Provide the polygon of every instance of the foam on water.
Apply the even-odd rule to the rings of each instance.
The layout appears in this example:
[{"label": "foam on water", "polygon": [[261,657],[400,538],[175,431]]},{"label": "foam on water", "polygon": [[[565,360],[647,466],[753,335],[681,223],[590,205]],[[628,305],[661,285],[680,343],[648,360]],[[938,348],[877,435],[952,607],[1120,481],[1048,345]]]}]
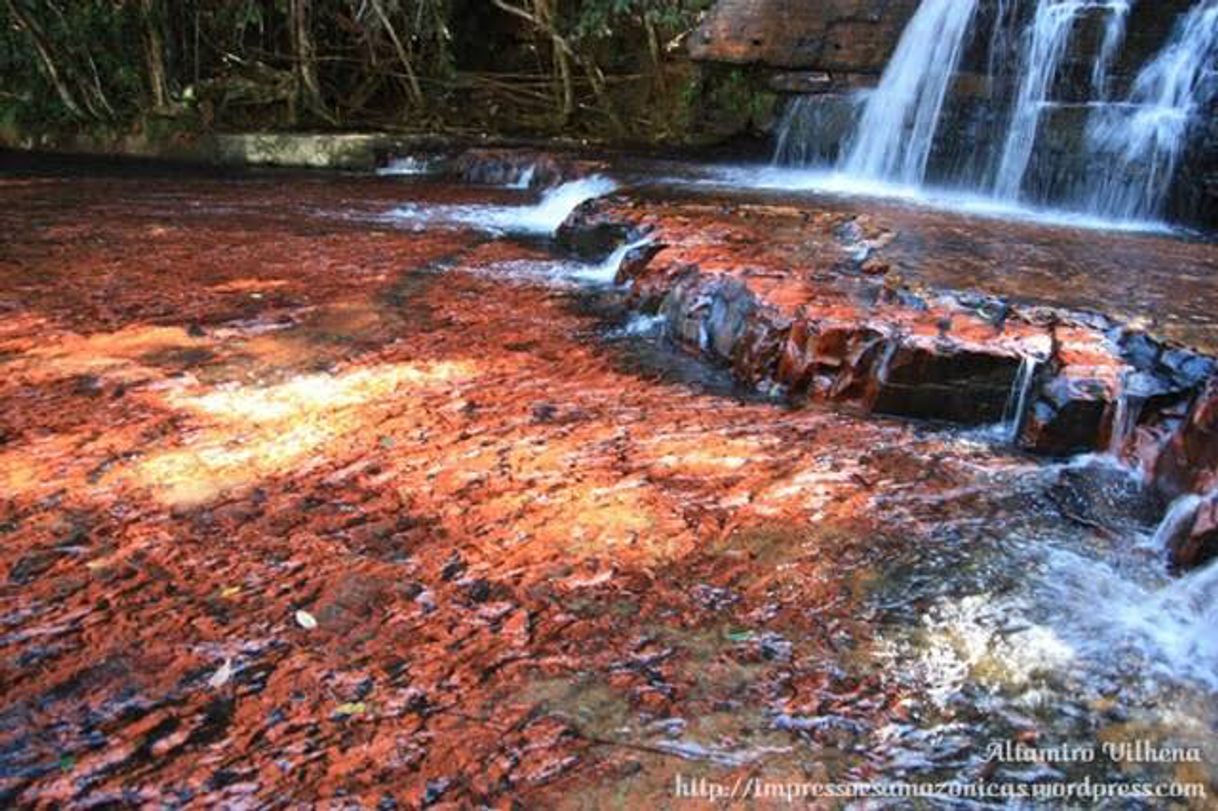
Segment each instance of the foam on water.
[{"label": "foam on water", "polygon": [[761,165],[743,166],[707,167],[697,178],[667,178],[659,182],[665,185],[805,193],[847,198],[880,198],[906,204],[990,219],[1001,219],[1080,229],[1140,233],[1175,233],[1176,229],[1164,222],[1153,220],[1114,220],[1082,212],[1034,206],[961,190],[930,186],[914,186],[897,184],[845,174],[834,170],[802,170]]},{"label": "foam on water", "polygon": [[391,159],[385,166],[376,168],[376,174],[380,176],[414,176],[430,174],[434,169],[432,162],[426,159],[412,156]]},{"label": "foam on water", "polygon": [[405,225],[420,228],[437,227],[464,227],[502,234],[553,235],[569,214],[583,202],[611,193],[618,187],[616,181],[601,175],[593,175],[566,183],[546,191],[538,202],[526,205],[512,206],[476,204],[464,205],[432,205],[408,204],[390,211],[386,218]]},{"label": "foam on water", "polygon": [[1124,573],[1109,564],[1065,550],[1049,550],[1040,588],[1041,599],[1048,600],[1060,634],[1075,650],[1101,662],[1136,652],[1153,673],[1173,681],[1187,681],[1218,691],[1218,607],[1218,563],[1173,581],[1147,583]]}]

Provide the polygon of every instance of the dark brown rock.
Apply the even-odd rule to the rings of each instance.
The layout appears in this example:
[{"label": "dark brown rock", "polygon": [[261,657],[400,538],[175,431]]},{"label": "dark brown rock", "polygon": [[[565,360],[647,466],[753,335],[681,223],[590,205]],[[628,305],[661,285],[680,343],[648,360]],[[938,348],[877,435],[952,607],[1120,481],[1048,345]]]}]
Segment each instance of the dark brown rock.
[{"label": "dark brown rock", "polygon": [[633,223],[607,209],[597,200],[589,200],[577,207],[557,230],[556,237],[560,245],[582,257],[597,258],[604,257],[624,242],[636,241],[643,235]]},{"label": "dark brown rock", "polygon": [[1040,389],[1038,397],[1032,402],[1021,435],[1021,444],[1026,448],[1040,454],[1062,456],[1098,450],[1101,446],[1101,434],[1112,398],[1111,390],[1104,380],[1088,377],[1074,377],[1067,371],[1054,377]]},{"label": "dark brown rock", "polygon": [[479,185],[503,186],[520,185],[530,188],[548,188],[576,176],[575,168],[552,155],[524,150],[500,149],[471,149],[460,155],[450,167],[450,173],[464,182]]},{"label": "dark brown rock", "polygon": [[943,420],[969,425],[993,423],[1001,420],[1020,366],[1020,358],[997,347],[962,345],[949,339],[906,339],[887,346],[868,393],[867,404],[874,412],[927,419]]}]

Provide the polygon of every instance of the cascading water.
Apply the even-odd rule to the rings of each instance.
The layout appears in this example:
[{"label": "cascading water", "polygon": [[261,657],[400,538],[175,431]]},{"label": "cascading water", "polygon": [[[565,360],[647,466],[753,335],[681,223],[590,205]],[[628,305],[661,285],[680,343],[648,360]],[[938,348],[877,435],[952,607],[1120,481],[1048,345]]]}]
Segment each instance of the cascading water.
[{"label": "cascading water", "polygon": [[[928,183],[960,186],[947,197],[990,198],[973,207],[1010,210],[1029,204],[1063,207],[1101,223],[1146,223],[1163,218],[1180,160],[1201,114],[1218,94],[1218,0],[1200,0],[1176,22],[1174,32],[1124,93],[1115,66],[1127,64],[1127,35],[1135,9],[1146,13],[1150,6],[1131,0],[999,0],[988,6],[974,0],[923,0],[906,28],[877,88],[869,94],[847,137],[841,138],[841,97],[798,96],[789,103],[779,129],[775,164],[837,170],[824,178],[825,189],[889,190],[903,195]],[[949,92],[973,39],[985,36],[985,59],[963,69],[986,72],[988,89],[980,96],[967,96],[967,110]],[[1079,56],[1091,60],[1087,75],[1075,76]],[[988,26],[974,24],[983,13]]]},{"label": "cascading water", "polygon": [[1169,548],[1171,543],[1191,525],[1202,502],[1202,497],[1195,494],[1186,494],[1174,500],[1161,521],[1150,543],[1150,547],[1158,552],[1166,552]]},{"label": "cascading water", "polygon": [[1087,143],[1094,153],[1111,158],[1108,171],[1088,191],[1085,204],[1094,212],[1121,220],[1160,216],[1170,184],[1174,178],[1193,123],[1199,111],[1218,93],[1218,75],[1213,64],[1218,54],[1218,0],[1208,0],[1194,7],[1179,23],[1168,44],[1138,75],[1126,104],[1099,107],[1088,122]]},{"label": "cascading water", "polygon": [[617,183],[612,179],[599,175],[592,175],[557,186],[544,192],[538,202],[529,205],[513,206],[491,205],[446,205],[422,207],[411,205],[401,206],[388,213],[387,218],[391,221],[413,227],[446,226],[481,229],[497,233],[510,233],[542,236],[554,234],[569,214],[585,201],[611,193],[617,188]]},{"label": "cascading water", "polygon": [[956,70],[977,5],[977,0],[924,0],[905,31],[878,87],[867,101],[851,150],[840,167],[849,174],[913,185],[922,183],[950,82]]},{"label": "cascading water", "polygon": [[1093,67],[1092,76],[1092,89],[1097,98],[1106,98],[1112,65],[1126,38],[1128,19],[1131,8],[1131,2],[1114,4],[1105,26],[1105,30],[1098,57]]},{"label": "cascading water", "polygon": [[574,272],[571,276],[582,281],[600,284],[613,284],[621,267],[631,252],[645,247],[653,242],[650,237],[645,237],[636,241],[623,243],[616,248],[598,265],[582,268]]},{"label": "cascading water", "polygon": [[994,195],[1001,199],[1013,200],[1019,197],[1032,155],[1041,121],[1051,90],[1074,29],[1082,14],[1097,10],[1116,15],[1128,13],[1128,2],[1100,2],[1096,0],[1039,0],[1030,29],[1025,34],[1020,84],[994,185]]},{"label": "cascading water", "polygon": [[1004,411],[1003,430],[1004,440],[1013,444],[1018,438],[1022,425],[1040,361],[1034,357],[1029,355],[1023,357]]}]

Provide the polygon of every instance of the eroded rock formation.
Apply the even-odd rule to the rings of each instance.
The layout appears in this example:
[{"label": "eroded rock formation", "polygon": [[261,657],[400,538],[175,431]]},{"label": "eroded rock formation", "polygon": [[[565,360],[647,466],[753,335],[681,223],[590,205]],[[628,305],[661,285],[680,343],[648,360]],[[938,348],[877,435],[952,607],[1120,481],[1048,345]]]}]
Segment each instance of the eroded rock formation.
[{"label": "eroded rock formation", "polygon": [[[620,197],[590,201],[574,212],[559,232],[567,246],[600,246],[613,233],[632,240],[647,234],[653,242],[624,263],[618,281],[630,281],[637,307],[661,314],[674,341],[729,367],[740,381],[780,393],[795,402],[812,398],[851,402],[870,412],[967,425],[1002,425],[1012,441],[1032,453],[1059,457],[1104,450],[1142,466],[1164,498],[1211,489],[1218,466],[1218,380],[1213,359],[1102,316],[1057,307],[1029,306],[979,295],[930,290],[904,282],[885,260],[883,246],[893,238],[865,219],[770,208],[647,203]],[[801,230],[813,252],[802,267],[780,250],[767,247],[767,234],[793,227]],[[1214,544],[1212,528],[1199,517],[1197,530],[1174,557],[1180,565],[1194,566],[1208,559]]]}]

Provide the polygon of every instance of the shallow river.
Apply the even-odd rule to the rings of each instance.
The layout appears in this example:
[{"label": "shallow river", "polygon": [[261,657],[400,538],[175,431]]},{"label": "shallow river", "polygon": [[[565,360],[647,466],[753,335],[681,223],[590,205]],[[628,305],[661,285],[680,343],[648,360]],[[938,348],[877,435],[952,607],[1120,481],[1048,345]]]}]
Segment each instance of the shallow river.
[{"label": "shallow river", "polygon": [[[1103,456],[1047,461],[1010,451],[1000,428],[966,431],[785,402],[737,388],[723,371],[674,347],[655,320],[630,313],[606,263],[563,256],[547,237],[596,181],[541,202],[529,191],[456,185],[428,178],[268,173],[115,172],[25,168],[0,178],[0,565],[8,575],[0,591],[0,797],[7,803],[280,804],[326,797],[340,805],[505,804],[607,807],[677,804],[689,786],[887,781],[923,784],[946,806],[969,784],[1156,783],[1218,791],[1218,567],[1170,578],[1154,536],[1164,506],[1142,493],[1137,478]],[[1155,289],[1130,267],[1210,291],[1215,246],[1194,236],[1106,234],[823,197],[704,187],[683,170],[681,183],[651,184],[637,194],[817,210],[856,206],[900,232],[894,251],[931,285],[1008,285],[1007,293],[1081,307],[1119,270],[1130,274],[1132,316],[1156,309]],[[1182,338],[1210,331],[1213,309],[1183,294],[1161,319]],[[995,746],[1046,752],[1064,746],[1095,755],[1031,763]],[[1033,292],[988,254],[1044,276]],[[1175,763],[1132,754],[1120,745],[1173,748]],[[796,233],[777,233],[794,258],[811,249]],[[627,166],[618,181],[661,175]]]}]

